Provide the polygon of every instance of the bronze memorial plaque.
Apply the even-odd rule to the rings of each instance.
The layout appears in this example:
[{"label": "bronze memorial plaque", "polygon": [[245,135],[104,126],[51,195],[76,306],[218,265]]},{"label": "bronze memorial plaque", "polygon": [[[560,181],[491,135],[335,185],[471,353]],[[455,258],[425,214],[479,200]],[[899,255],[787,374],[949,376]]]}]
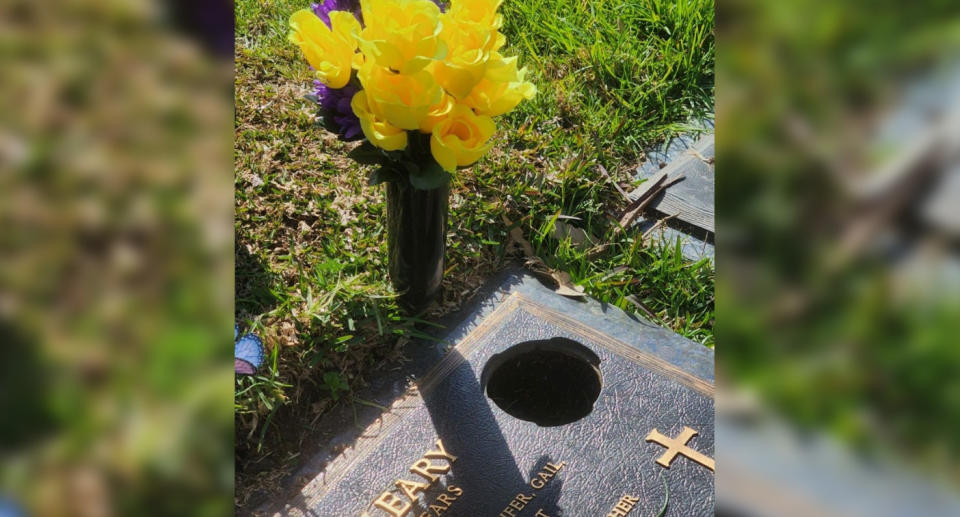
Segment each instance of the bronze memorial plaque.
[{"label": "bronze memorial plaque", "polygon": [[525,275],[512,275],[448,335],[449,352],[424,375],[415,380],[415,390],[384,413],[347,449],[280,509],[277,514],[324,517],[600,517],[705,516],[714,514],[714,444],[713,351],[673,333],[596,301],[561,298]]}]

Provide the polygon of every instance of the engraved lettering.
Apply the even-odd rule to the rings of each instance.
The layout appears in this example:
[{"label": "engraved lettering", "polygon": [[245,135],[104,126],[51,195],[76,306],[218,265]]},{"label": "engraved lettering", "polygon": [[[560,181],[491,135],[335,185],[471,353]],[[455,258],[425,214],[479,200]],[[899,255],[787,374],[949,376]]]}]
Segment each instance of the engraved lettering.
[{"label": "engraved lettering", "polygon": [[515,517],[519,514],[516,512],[522,511],[529,502],[535,498],[535,494],[527,495],[521,493],[516,496],[498,515],[498,517]]},{"label": "engraved lettering", "polygon": [[539,509],[535,515],[534,517],[551,517],[545,513],[544,513],[542,509]]},{"label": "engraved lettering", "polygon": [[435,501],[427,507],[429,511],[421,513],[418,517],[436,517],[444,514],[463,492],[463,489],[459,487],[450,485],[446,489],[449,494],[440,494]]},{"label": "engraved lettering", "polygon": [[441,459],[445,459],[452,463],[456,461],[457,457],[452,455],[446,451],[442,443],[442,440],[438,439],[436,443],[437,451],[428,451],[424,456],[428,458]]},{"label": "engraved lettering", "polygon": [[565,465],[565,461],[557,465],[548,462],[544,467],[529,483],[532,488],[537,489],[542,489]]},{"label": "engraved lettering", "polygon": [[389,513],[394,517],[403,517],[409,513],[412,508],[412,504],[401,499],[390,492],[383,492],[374,503],[375,506]]},{"label": "engraved lettering", "polygon": [[439,479],[439,475],[435,474],[446,474],[451,468],[449,464],[437,465],[426,458],[421,458],[411,466],[410,470],[411,472],[422,476],[432,484]]},{"label": "engraved lettering", "polygon": [[[413,503],[417,501],[419,493],[428,491],[430,486],[437,482],[441,474],[445,474],[451,470],[451,464],[458,459],[446,450],[441,440],[437,439],[436,444],[436,450],[429,450],[409,468],[411,472],[424,478],[428,482],[412,481],[401,479],[395,481],[395,485],[410,501],[405,502],[392,492],[388,491],[383,493],[374,501],[373,505],[395,517],[403,517],[412,510]],[[437,499],[448,506],[429,507],[438,515],[443,512],[449,505],[454,500],[462,494],[463,490],[459,487],[451,486],[446,489],[453,497],[445,494]],[[445,463],[435,463],[431,460],[444,459]],[[419,517],[429,517],[429,513],[421,513]],[[369,512],[364,512],[361,517],[369,517]]]},{"label": "engraved lettering", "polygon": [[426,491],[429,487],[429,485],[424,483],[413,481],[409,481],[401,479],[396,481],[395,484],[411,501],[415,501],[419,492]]},{"label": "engraved lettering", "polygon": [[624,495],[616,504],[613,510],[606,515],[606,517],[623,517],[627,516],[637,503],[639,501],[639,497],[633,497],[629,495]]}]

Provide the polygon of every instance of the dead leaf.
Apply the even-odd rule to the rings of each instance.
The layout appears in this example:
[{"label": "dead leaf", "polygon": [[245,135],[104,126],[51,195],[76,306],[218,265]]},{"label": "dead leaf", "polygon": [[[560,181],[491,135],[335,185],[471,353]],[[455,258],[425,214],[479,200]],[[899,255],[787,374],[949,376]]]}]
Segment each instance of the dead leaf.
[{"label": "dead leaf", "polygon": [[556,293],[564,296],[571,297],[580,298],[585,296],[583,287],[573,283],[569,274],[562,271],[553,270],[551,276],[557,282],[558,286],[554,289]]},{"label": "dead leaf", "polygon": [[289,347],[292,346],[297,346],[299,343],[296,327],[292,321],[286,320],[281,322],[279,329],[275,334],[280,345]]},{"label": "dead leaf", "polygon": [[691,149],[686,152],[696,157],[702,161],[710,165],[713,165],[715,160],[714,157],[708,158],[704,157],[700,152],[695,149]]},{"label": "dead leaf", "polygon": [[596,238],[590,235],[585,231],[573,225],[558,220],[554,222],[553,235],[554,239],[563,240],[569,238],[574,246],[579,249],[587,249],[591,247],[597,242]]},{"label": "dead leaf", "polygon": [[524,238],[522,230],[518,227],[511,230],[510,233],[510,247],[519,246],[527,258],[534,257],[534,250],[528,241]]},{"label": "dead leaf", "polygon": [[[579,298],[585,296],[584,288],[573,283],[569,273],[553,269],[546,265],[543,260],[536,256],[530,243],[524,238],[522,230],[518,227],[510,231],[510,239],[509,250],[514,246],[518,246],[523,250],[525,257],[525,267],[535,275],[548,282],[555,284],[554,291],[558,294],[569,297]],[[512,224],[505,215],[501,214],[502,218],[507,225]]]},{"label": "dead leaf", "polygon": [[[530,244],[525,238],[522,231],[518,226],[510,230],[510,240],[507,246],[507,253],[511,252],[515,246],[520,247],[527,259],[535,256],[532,246]],[[504,213],[501,213],[501,220],[510,227],[514,224]]]}]

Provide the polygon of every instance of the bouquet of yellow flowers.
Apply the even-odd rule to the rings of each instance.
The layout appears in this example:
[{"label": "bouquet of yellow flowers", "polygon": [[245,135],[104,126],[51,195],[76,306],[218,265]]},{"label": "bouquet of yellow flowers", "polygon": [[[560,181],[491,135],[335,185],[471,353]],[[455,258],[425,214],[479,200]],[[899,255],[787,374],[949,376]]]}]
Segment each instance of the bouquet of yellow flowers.
[{"label": "bouquet of yellow flowers", "polygon": [[299,46],[315,73],[317,90],[314,98],[321,106],[325,123],[348,140],[362,135],[368,141],[350,153],[359,162],[382,165],[371,177],[371,184],[407,179],[417,189],[431,189],[445,184],[458,168],[472,165],[489,150],[496,127],[492,118],[510,111],[524,99],[531,99],[537,91],[533,84],[525,80],[526,68],[518,68],[517,57],[504,57],[500,52],[506,38],[499,32],[504,18],[497,12],[502,0],[453,0],[448,9],[430,0],[327,0],[291,15],[289,40]]}]

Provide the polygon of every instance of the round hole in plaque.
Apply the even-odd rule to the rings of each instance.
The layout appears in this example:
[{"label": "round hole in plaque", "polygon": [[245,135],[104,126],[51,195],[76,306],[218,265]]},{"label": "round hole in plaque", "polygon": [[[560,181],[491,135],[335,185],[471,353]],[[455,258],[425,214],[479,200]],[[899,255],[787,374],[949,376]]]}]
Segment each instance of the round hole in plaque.
[{"label": "round hole in plaque", "polygon": [[584,345],[570,339],[557,337],[552,339],[521,342],[491,357],[486,364],[480,381],[488,397],[505,412],[516,418],[545,427],[565,425],[581,419],[590,414],[601,390],[602,378],[599,366],[600,358]]}]

